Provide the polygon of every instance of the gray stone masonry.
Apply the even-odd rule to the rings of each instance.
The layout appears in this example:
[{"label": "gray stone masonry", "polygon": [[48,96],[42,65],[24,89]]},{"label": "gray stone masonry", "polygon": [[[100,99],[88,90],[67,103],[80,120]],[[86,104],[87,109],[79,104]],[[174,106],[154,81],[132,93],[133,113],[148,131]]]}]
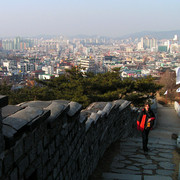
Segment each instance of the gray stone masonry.
[{"label": "gray stone masonry", "polygon": [[[33,179],[43,180],[41,179],[82,180],[86,180],[92,173],[96,167],[99,160],[110,145],[118,139],[126,137],[133,133],[136,122],[137,109],[131,109],[130,102],[123,100],[118,100],[111,102],[97,102],[93,103],[87,108],[82,110],[82,105],[76,102],[72,102],[63,100],[56,100],[52,101],[33,101],[19,104],[15,106],[9,105],[5,107],[1,106],[2,110],[2,114],[0,124],[1,155],[0,158],[0,179],[22,179],[26,180]],[[0,96],[3,105],[7,105],[7,98],[3,96]],[[136,166],[129,166],[128,171],[136,170]],[[170,173],[172,166],[168,163],[164,165],[169,169],[169,173]],[[159,171],[159,175],[164,172]],[[3,146],[3,138],[5,142]],[[162,157],[166,156],[162,153]]]},{"label": "gray stone masonry", "polygon": [[[2,109],[5,105],[6,107],[8,103],[8,98],[9,97],[0,95],[0,155],[4,150],[5,146],[4,143],[4,138],[2,134]],[[0,169],[0,173],[1,175],[1,171]]]}]

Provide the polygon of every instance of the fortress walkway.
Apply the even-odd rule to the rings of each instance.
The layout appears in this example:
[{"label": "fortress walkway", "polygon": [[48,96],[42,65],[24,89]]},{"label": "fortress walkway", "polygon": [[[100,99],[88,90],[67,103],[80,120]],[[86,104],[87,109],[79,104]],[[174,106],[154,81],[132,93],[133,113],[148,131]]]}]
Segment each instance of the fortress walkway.
[{"label": "fortress walkway", "polygon": [[105,152],[104,157],[100,161],[94,173],[89,179],[92,180],[177,180],[179,175],[179,169],[180,155],[176,146],[176,140],[173,140],[171,137],[173,133],[180,134],[180,119],[175,112],[174,108],[170,107],[165,107],[159,104],[158,105],[158,119],[156,124],[156,128],[151,131],[149,137],[149,142],[148,146],[150,150],[146,156],[142,149],[142,143],[141,136],[136,136],[129,138],[121,140],[115,143]]}]

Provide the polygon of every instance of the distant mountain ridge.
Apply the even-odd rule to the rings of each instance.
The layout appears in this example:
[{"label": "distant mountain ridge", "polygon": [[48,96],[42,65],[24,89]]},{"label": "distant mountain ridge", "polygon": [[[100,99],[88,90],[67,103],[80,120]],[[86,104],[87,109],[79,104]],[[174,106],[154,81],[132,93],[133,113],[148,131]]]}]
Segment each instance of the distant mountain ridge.
[{"label": "distant mountain ridge", "polygon": [[174,30],[172,31],[144,31],[130,34],[122,36],[122,37],[119,38],[122,39],[126,39],[130,38],[134,39],[143,37],[147,36],[151,38],[162,39],[173,39],[174,37],[174,35],[178,35],[179,38],[180,36],[180,30]]}]

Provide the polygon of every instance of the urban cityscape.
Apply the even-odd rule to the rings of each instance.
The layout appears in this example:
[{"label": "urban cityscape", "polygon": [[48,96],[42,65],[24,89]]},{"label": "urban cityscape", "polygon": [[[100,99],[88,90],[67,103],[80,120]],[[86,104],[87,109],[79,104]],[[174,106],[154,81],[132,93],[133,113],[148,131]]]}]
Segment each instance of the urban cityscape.
[{"label": "urban cityscape", "polygon": [[167,68],[174,69],[180,65],[180,49],[179,38],[176,34],[170,39],[158,39],[146,36],[139,38],[131,38],[120,40],[119,39],[96,36],[92,37],[84,37],[68,38],[64,36],[32,38],[26,38],[18,37],[6,39],[5,38],[0,40],[0,76],[1,82],[5,81],[12,84],[14,88],[20,88],[32,83],[35,78],[40,79],[51,79],[64,73],[66,69],[70,69],[73,67],[79,67],[83,73],[87,72],[100,73],[111,71],[115,68],[120,68],[120,75],[122,78],[127,77],[142,77],[150,75],[154,77],[159,77],[161,72],[162,68]]},{"label": "urban cityscape", "polygon": [[175,180],[180,179],[180,33],[179,12],[180,0],[170,0],[147,1],[141,0],[92,0],[88,1],[78,0],[33,0],[29,1],[19,0],[14,1],[8,0],[1,2],[0,21],[0,166],[0,180],[98,180],[102,179],[117,180],[131,180],[135,179],[150,180],[160,179],[165,180]]}]

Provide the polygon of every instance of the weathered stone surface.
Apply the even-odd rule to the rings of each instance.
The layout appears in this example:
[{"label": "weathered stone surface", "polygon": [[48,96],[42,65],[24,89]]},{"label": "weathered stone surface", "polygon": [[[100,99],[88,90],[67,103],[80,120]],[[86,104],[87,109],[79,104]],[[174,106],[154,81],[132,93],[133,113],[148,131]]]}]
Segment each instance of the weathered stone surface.
[{"label": "weathered stone surface", "polygon": [[29,161],[27,156],[23,159],[22,159],[18,165],[19,169],[18,167],[19,171],[19,175],[21,178],[26,169],[29,165]]},{"label": "weathered stone surface", "polygon": [[152,170],[144,170],[143,173],[144,174],[152,175],[153,174]]},{"label": "weathered stone surface", "polygon": [[135,175],[142,174],[140,173],[142,172],[133,170],[125,169],[115,169],[115,167],[112,171],[117,173],[120,174],[131,174]]},{"label": "weathered stone surface", "polygon": [[131,102],[127,101],[124,102],[124,104],[123,102],[119,108],[120,112],[121,111],[126,108],[126,107],[130,105]]},{"label": "weathered stone surface", "polygon": [[94,122],[92,118],[88,118],[86,122],[86,130],[87,132],[89,128],[90,128],[92,123],[94,123]]},{"label": "weathered stone surface", "polygon": [[53,102],[51,101],[29,101],[31,102],[27,102],[19,104],[19,106],[21,106],[23,108],[28,107],[26,106],[37,108],[44,108],[48,106]]},{"label": "weathered stone surface", "polygon": [[141,169],[135,166],[127,166],[127,169],[133,170],[137,171]]},{"label": "weathered stone surface", "polygon": [[2,108],[2,116],[3,120],[4,118],[13,114],[17,112],[18,111],[22,110],[23,108],[19,106],[12,105],[8,105]]},{"label": "weathered stone surface", "polygon": [[97,122],[100,116],[99,114],[92,112],[89,118],[91,118],[94,122],[95,124]]},{"label": "weathered stone surface", "polygon": [[50,115],[50,110],[44,110],[43,114],[37,117],[28,123],[27,126],[28,130],[32,131],[34,129],[38,126],[43,122],[45,124],[47,119]]},{"label": "weathered stone surface", "polygon": [[168,169],[165,170],[159,169],[155,171],[157,172],[157,174],[165,176],[167,175],[170,176],[175,172],[171,170],[166,170]]},{"label": "weathered stone surface", "polygon": [[125,163],[121,162],[114,162],[111,164],[111,168],[121,168],[125,167]]},{"label": "weathered stone surface", "polygon": [[0,160],[0,178],[2,175],[2,160]]},{"label": "weathered stone surface", "polygon": [[87,117],[83,115],[82,116],[82,112],[79,119],[80,124],[81,123],[85,123],[87,119]]},{"label": "weathered stone surface", "polygon": [[172,180],[172,178],[167,176],[154,175],[150,176],[146,175],[144,176],[144,180]]},{"label": "weathered stone surface", "polygon": [[5,138],[5,142],[6,148],[8,148],[15,144],[15,138],[17,131],[11,127],[6,125],[3,125],[2,130],[2,132]]},{"label": "weathered stone surface", "polygon": [[14,160],[16,161],[23,155],[24,151],[24,147],[23,140],[19,140],[19,142],[17,142],[14,148]]},{"label": "weathered stone surface", "polygon": [[16,167],[12,172],[10,176],[10,180],[18,180],[18,171]]},{"label": "weathered stone surface", "polygon": [[175,165],[169,162],[160,162],[159,164],[162,168],[170,170],[168,169],[174,169],[175,167]]},{"label": "weathered stone surface", "polygon": [[104,108],[103,111],[104,113],[105,111],[106,115],[109,115],[110,112],[112,107],[112,103],[108,102]]},{"label": "weathered stone surface", "polygon": [[168,153],[159,153],[160,156],[164,158],[172,158],[174,156],[172,154]]},{"label": "weathered stone surface", "polygon": [[9,116],[3,120],[3,124],[9,125],[10,126],[17,130],[19,130],[25,126],[27,124],[37,117],[42,115],[44,111],[41,109],[37,109],[33,107],[28,107],[24,109],[10,116]]},{"label": "weathered stone surface", "polygon": [[122,105],[125,101],[126,100],[119,99],[121,100],[117,100],[113,101],[113,105],[117,105],[115,106],[118,107]]},{"label": "weathered stone surface", "polygon": [[62,113],[67,107],[67,105],[64,105],[59,102],[55,101],[56,102],[52,102],[48,107],[44,108],[46,110],[50,110],[51,112],[50,116],[48,117],[48,121],[51,122],[56,120]]},{"label": "weathered stone surface", "polygon": [[152,170],[153,169],[157,169],[157,165],[155,164],[147,164],[149,165],[144,165],[143,168],[145,169],[149,169],[147,170],[151,169]]},{"label": "weathered stone surface", "polygon": [[130,179],[137,180],[141,180],[141,175],[136,175],[124,174],[110,173],[103,173],[103,178],[108,179],[110,179],[123,180],[121,179],[126,180],[132,180]]},{"label": "weathered stone surface", "polygon": [[73,116],[77,113],[81,111],[82,107],[82,105],[76,102],[71,102],[70,103],[69,102],[70,108],[67,114],[68,114],[68,116],[72,117]]},{"label": "weathered stone surface", "polygon": [[4,162],[3,160],[4,168],[5,173],[7,173],[13,164],[14,162],[13,152],[10,150],[6,152],[4,156]]},{"label": "weathered stone surface", "polygon": [[[127,126],[131,123],[130,116],[126,117],[127,111],[129,111],[129,107],[123,110],[121,115],[119,112],[119,108],[109,101],[109,103],[105,102],[95,103],[86,109],[81,111],[82,106],[79,103],[58,100],[56,101],[22,103],[19,108],[24,108],[7,117],[3,120],[5,139],[11,139],[16,143],[11,146],[12,153],[6,159],[2,161],[4,170],[0,172],[0,178],[6,176],[9,180],[13,175],[19,179],[27,179],[31,178],[44,179],[80,179],[87,179],[97,165],[99,159],[104,153],[111,143],[117,140],[121,136],[122,128],[127,129],[128,128],[122,125],[122,121],[125,121]],[[122,157],[119,157],[116,163],[112,165],[112,170],[120,172],[119,168],[123,168],[129,164],[129,170],[122,172],[125,174],[139,174],[139,167],[131,166],[132,162],[128,160],[121,163]],[[49,128],[47,121],[48,118],[54,122],[52,128]],[[129,152],[133,150],[128,150]]]}]

